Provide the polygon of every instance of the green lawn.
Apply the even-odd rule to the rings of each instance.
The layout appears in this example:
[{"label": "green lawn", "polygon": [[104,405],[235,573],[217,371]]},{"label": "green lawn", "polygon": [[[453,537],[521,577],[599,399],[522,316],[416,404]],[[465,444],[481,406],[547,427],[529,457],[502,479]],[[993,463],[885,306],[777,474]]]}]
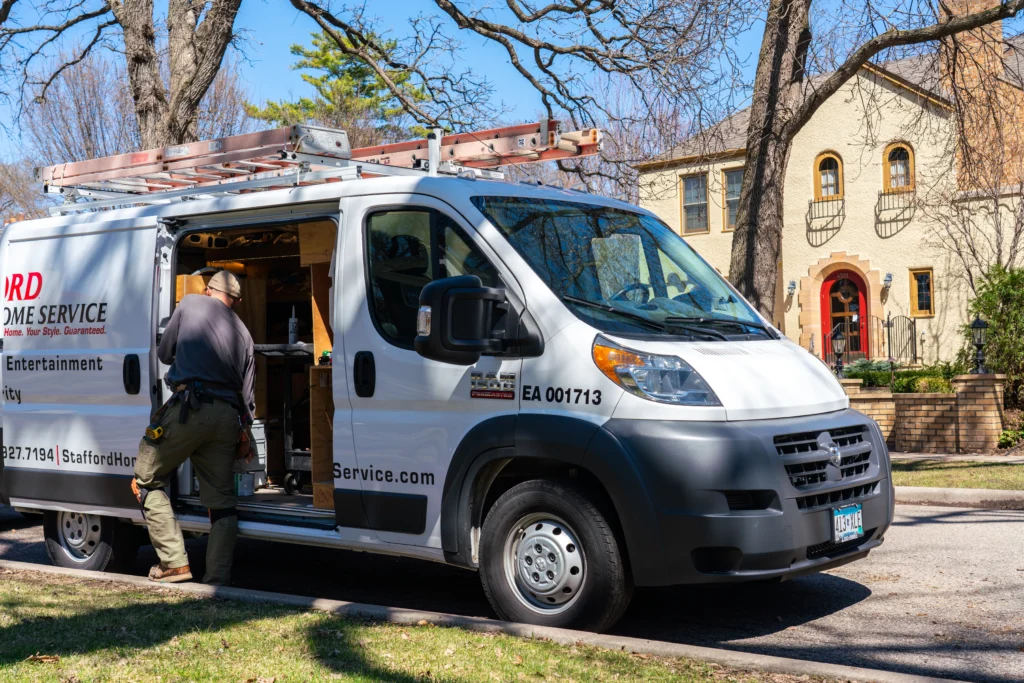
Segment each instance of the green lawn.
[{"label": "green lawn", "polygon": [[946,461],[936,460],[893,460],[893,483],[898,486],[909,486],[955,488],[972,488],[1014,490],[1024,490],[1024,464],[1006,464],[982,462]]},{"label": "green lawn", "polygon": [[169,590],[150,590],[97,581],[85,581],[59,576],[0,570],[0,681],[57,681],[64,683],[95,681],[224,681],[250,683],[333,680],[362,681],[582,681],[615,680],[700,682],[741,681],[755,683],[804,681],[808,678],[737,671],[696,662],[487,634],[428,625],[402,626],[349,620],[322,613],[283,607],[189,597]]}]

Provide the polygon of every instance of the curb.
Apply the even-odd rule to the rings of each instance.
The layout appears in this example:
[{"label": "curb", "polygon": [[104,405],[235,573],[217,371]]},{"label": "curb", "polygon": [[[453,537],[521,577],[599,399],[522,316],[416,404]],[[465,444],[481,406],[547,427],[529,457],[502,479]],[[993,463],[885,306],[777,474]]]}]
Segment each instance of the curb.
[{"label": "curb", "polygon": [[345,617],[353,617],[400,624],[417,624],[422,621],[439,626],[464,628],[471,631],[506,634],[521,637],[547,640],[564,645],[582,644],[613,650],[710,662],[734,668],[784,674],[815,676],[862,683],[957,683],[949,679],[945,679],[705,647],[500,621],[484,618],[332,600],[230,587],[214,587],[199,583],[155,584],[142,577],[64,568],[0,560],[0,569],[69,576],[83,579],[121,583],[147,589],[169,590],[205,598],[214,598],[254,603],[269,603],[322,611]]},{"label": "curb", "polygon": [[899,504],[911,504],[1013,510],[1024,510],[1024,491],[1012,490],[978,489],[923,487],[895,486],[895,502]]}]

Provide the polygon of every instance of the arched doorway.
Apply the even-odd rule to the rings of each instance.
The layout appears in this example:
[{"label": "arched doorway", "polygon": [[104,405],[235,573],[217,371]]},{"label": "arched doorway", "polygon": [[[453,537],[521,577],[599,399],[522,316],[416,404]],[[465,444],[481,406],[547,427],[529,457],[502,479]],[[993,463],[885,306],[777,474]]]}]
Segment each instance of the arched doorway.
[{"label": "arched doorway", "polygon": [[847,347],[843,361],[851,361],[868,357],[869,351],[869,313],[867,303],[867,289],[864,281],[859,274],[847,269],[842,269],[829,274],[823,282],[821,289],[821,327],[823,338],[823,350],[826,358],[833,357],[831,343],[832,335],[840,329],[847,340]]}]

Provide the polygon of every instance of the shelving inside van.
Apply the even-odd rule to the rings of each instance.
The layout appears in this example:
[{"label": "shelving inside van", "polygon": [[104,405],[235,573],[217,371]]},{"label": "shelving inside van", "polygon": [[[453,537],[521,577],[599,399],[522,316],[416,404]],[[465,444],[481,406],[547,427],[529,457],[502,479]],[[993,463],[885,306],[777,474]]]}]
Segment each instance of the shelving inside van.
[{"label": "shelving inside van", "polygon": [[[330,324],[331,267],[337,228],[334,220],[322,219],[186,233],[178,241],[174,252],[175,306],[184,296],[203,293],[210,278],[221,269],[231,271],[241,282],[242,298],[235,310],[253,338],[256,354],[254,437],[259,457],[249,464],[236,462],[236,488],[239,493],[239,509],[242,516],[290,524],[307,523],[333,527],[333,421],[332,370],[333,333]],[[198,481],[190,475],[179,477],[178,504],[199,508]]]}]

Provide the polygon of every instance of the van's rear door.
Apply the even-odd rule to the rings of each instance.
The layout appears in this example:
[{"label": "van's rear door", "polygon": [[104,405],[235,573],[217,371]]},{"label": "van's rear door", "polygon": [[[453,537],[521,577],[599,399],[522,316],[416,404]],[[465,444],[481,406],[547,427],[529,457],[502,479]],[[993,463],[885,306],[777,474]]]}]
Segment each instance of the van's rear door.
[{"label": "van's rear door", "polygon": [[130,484],[137,448],[151,411],[153,347],[155,338],[153,316],[156,264],[156,219],[146,218],[102,222],[102,214],[87,214],[67,222],[56,220],[12,225],[4,239],[3,445],[5,456],[5,486],[12,505],[33,505],[139,517]]}]

